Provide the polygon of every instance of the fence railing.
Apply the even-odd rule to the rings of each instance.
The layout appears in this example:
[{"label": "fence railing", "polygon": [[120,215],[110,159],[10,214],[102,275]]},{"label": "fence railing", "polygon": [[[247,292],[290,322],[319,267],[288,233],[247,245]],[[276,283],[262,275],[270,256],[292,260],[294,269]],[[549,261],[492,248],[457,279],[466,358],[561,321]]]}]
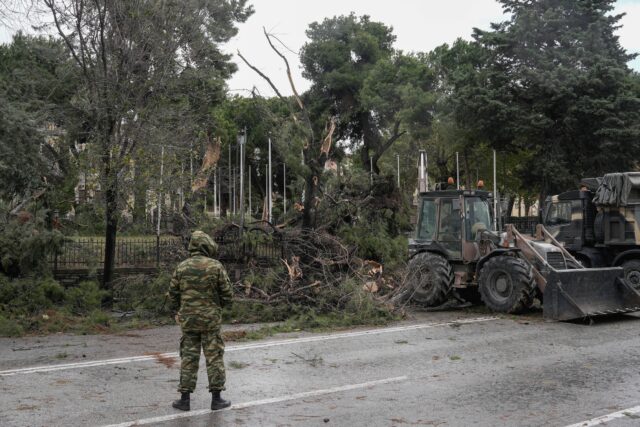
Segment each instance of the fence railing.
[{"label": "fence railing", "polygon": [[516,228],[519,231],[526,234],[534,234],[536,226],[539,222],[538,217],[505,217],[502,221],[503,227],[507,224],[513,224]]},{"label": "fence railing", "polygon": [[[174,262],[185,254],[181,238],[167,237],[158,238],[152,237],[150,238],[124,238],[116,240],[114,264],[116,268],[150,268],[168,264]],[[50,263],[54,271],[68,270],[101,269],[104,265],[104,239],[88,237],[86,238],[75,238],[65,241],[58,252],[50,256]]]},{"label": "fence railing", "polygon": [[227,233],[213,238],[218,245],[218,257],[222,262],[239,263],[244,263],[252,260],[258,263],[268,263],[277,262],[284,257],[284,252],[286,245],[282,238],[276,235],[267,234],[260,232],[250,231],[245,233],[241,238],[238,233]]},{"label": "fence railing", "polygon": [[[116,241],[115,260],[114,265],[116,269],[135,269],[156,268],[174,265],[189,256],[182,238],[176,237],[146,238],[121,238]],[[213,238],[218,245],[218,258],[221,262],[230,263],[246,263],[253,260],[257,264],[261,264],[278,262],[283,257],[285,245],[281,238],[263,233],[246,233],[242,238],[235,232]],[[49,260],[52,270],[56,272],[75,270],[101,270],[104,266],[104,239],[88,237],[86,238],[75,238],[64,242],[60,250],[55,254],[50,255]]]}]

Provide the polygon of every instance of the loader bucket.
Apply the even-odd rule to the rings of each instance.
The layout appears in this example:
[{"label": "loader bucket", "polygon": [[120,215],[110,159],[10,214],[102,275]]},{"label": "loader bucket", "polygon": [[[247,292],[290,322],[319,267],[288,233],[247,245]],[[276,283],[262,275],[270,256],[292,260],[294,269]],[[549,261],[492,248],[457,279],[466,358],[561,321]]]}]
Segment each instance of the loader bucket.
[{"label": "loader bucket", "polygon": [[640,311],[640,294],[623,280],[624,275],[622,267],[610,268],[559,270],[551,271],[547,277],[547,283],[543,295],[543,315],[545,319],[561,321],[586,318],[594,316]]}]

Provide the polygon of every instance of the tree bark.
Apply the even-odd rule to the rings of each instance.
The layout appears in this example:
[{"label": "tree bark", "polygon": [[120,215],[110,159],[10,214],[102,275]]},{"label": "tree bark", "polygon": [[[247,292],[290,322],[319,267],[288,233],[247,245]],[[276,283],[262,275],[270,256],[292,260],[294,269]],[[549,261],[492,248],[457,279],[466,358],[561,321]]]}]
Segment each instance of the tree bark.
[{"label": "tree bark", "polygon": [[373,171],[376,175],[380,175],[380,170],[378,165],[378,161],[387,150],[402,136],[407,132],[404,131],[400,132],[400,123],[399,121],[394,124],[393,131],[391,135],[387,140],[383,142],[379,141],[378,145],[373,156]]},{"label": "tree bark", "polygon": [[105,244],[104,266],[103,273],[103,286],[108,289],[110,288],[114,275],[117,230],[118,224],[118,186],[117,177],[111,169],[110,165],[105,166],[106,187],[104,192],[105,198],[105,217],[106,221]]},{"label": "tree bark", "polygon": [[375,135],[371,131],[369,112],[360,113],[360,122],[362,123],[363,129],[362,128],[363,145],[360,154],[362,164],[364,170],[370,170],[370,156],[371,151],[375,145]]},{"label": "tree bark", "polygon": [[304,156],[305,164],[309,167],[310,172],[305,179],[305,199],[303,205],[304,206],[302,222],[302,228],[309,231],[315,227],[315,221],[316,197],[318,184],[322,174],[327,155],[322,153],[317,160],[310,157],[315,153],[310,153],[308,148],[304,152]]},{"label": "tree bark", "polygon": [[134,224],[142,225],[147,223],[146,210],[146,194],[147,186],[140,172],[140,166],[136,163],[135,171],[134,194],[134,199],[133,218]]},{"label": "tree bark", "polygon": [[525,198],[525,216],[528,217],[530,216],[530,210],[532,203],[531,199],[527,198]]}]

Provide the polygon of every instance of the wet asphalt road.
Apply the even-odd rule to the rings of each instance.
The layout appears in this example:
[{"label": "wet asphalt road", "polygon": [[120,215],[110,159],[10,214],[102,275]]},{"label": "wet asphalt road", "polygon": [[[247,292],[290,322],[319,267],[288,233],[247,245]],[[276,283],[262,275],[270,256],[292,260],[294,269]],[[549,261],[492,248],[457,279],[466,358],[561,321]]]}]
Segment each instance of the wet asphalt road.
[{"label": "wet asphalt road", "polygon": [[[326,334],[290,334],[259,342],[229,343],[226,359],[228,381],[225,396],[235,403],[234,409],[213,413],[206,410],[209,402],[202,359],[199,387],[194,395],[190,414],[173,410],[169,403],[175,399],[179,365],[172,355],[153,356],[158,352],[174,352],[179,332],[175,327],[141,331],[115,336],[57,336],[42,338],[0,339],[0,426],[103,426],[124,423],[169,426],[480,426],[565,426],[640,406],[640,317],[624,316],[591,325],[543,322],[538,316],[489,319],[487,314],[459,313],[423,313],[406,322],[369,333],[362,329]],[[606,423],[611,426],[640,425],[640,407]],[[149,356],[131,360],[131,356]]]}]

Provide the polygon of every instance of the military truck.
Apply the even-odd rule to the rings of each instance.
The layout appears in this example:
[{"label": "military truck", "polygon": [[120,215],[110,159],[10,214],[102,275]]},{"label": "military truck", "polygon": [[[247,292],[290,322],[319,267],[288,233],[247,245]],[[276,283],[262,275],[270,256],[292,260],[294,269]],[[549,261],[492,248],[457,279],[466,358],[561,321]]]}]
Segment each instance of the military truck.
[{"label": "military truck", "polygon": [[636,289],[640,291],[640,173],[634,172],[608,174],[599,178],[589,178],[581,180],[581,190],[566,192],[546,199],[541,222],[551,235],[567,249],[585,267],[598,267],[619,266],[624,269],[625,280]]},{"label": "military truck", "polygon": [[469,290],[478,292],[483,302],[493,311],[505,313],[519,313],[530,307],[536,297],[542,301],[545,319],[568,320],[612,313],[622,313],[640,310],[640,294],[624,283],[622,268],[586,269],[540,225],[537,239],[525,236],[511,225],[506,225],[506,232],[492,232],[491,193],[479,190],[422,191],[418,198],[418,219],[414,237],[409,242],[410,258],[406,282],[400,298],[430,307],[440,305],[458,291]]}]

